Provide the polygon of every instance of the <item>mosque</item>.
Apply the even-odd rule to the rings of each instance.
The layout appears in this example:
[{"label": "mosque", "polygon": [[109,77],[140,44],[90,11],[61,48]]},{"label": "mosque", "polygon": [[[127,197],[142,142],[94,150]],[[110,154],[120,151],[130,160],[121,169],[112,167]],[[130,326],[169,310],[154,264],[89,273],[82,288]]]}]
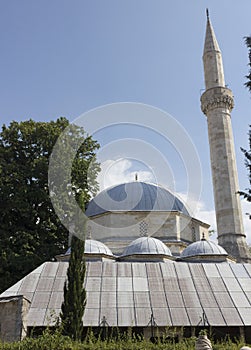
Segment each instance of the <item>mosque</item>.
[{"label": "mosque", "polygon": [[[225,85],[221,53],[208,15],[203,57],[205,82],[205,91],[201,97],[201,108],[207,119],[218,236],[218,244],[209,240],[209,225],[193,217],[180,199],[164,187],[154,184],[135,181],[114,186],[99,193],[88,205],[86,213],[89,218],[88,225],[89,234],[85,243],[87,303],[83,319],[85,329],[91,327],[95,330],[117,328],[125,331],[129,328],[148,337],[155,336],[157,331],[160,335],[192,336],[203,328],[210,328],[216,336],[223,337],[227,334],[244,337],[251,343],[251,260],[244,232],[238,192],[238,181],[230,114],[233,107],[233,94]],[[70,254],[70,247],[67,252],[56,257],[56,261],[44,263],[0,295],[0,335],[2,340],[15,340],[23,337],[34,329],[55,325],[63,299],[63,290]]]}]

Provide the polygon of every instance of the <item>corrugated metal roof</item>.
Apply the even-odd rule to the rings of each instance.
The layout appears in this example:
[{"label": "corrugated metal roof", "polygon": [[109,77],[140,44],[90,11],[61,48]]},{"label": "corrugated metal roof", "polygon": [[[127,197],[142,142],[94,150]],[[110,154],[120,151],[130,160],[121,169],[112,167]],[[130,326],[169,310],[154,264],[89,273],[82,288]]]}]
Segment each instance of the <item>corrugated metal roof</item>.
[{"label": "corrugated metal roof", "polygon": [[179,211],[189,216],[189,213],[182,201],[165,188],[153,184],[135,181],[136,182],[124,183],[102,191],[94,198],[89,202],[86,212],[86,216],[93,216],[105,213],[105,212],[120,211]]},{"label": "corrugated metal roof", "polygon": [[[157,326],[195,326],[200,323],[203,313],[211,326],[234,326],[251,325],[251,270],[249,264],[227,264],[199,263],[193,264],[178,262],[163,262],[159,263],[153,262],[125,262],[88,262],[86,277],[87,303],[83,321],[85,326],[98,326],[104,316],[109,326],[148,326],[152,313]],[[28,314],[28,326],[41,326],[51,325],[55,322],[55,318],[60,312],[61,304],[63,300],[63,285],[65,280],[68,262],[47,262],[42,265],[6,291],[0,297],[24,294],[32,303]]]}]

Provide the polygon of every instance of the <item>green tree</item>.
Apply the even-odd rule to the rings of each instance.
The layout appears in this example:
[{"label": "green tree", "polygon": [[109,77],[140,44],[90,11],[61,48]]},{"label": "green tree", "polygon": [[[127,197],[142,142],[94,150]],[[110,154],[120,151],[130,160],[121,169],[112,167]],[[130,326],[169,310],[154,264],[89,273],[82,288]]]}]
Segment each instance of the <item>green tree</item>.
[{"label": "green tree", "polygon": [[[251,200],[251,126],[250,124],[250,129],[248,134],[249,136],[249,150],[242,148],[241,149],[245,156],[245,164],[247,168],[248,172],[249,182],[250,186],[249,190],[248,188],[244,191],[239,192],[246,200],[250,202]],[[248,79],[245,85],[251,93],[251,37],[245,37],[244,39],[246,45],[248,49],[249,59],[249,74],[245,77]],[[251,214],[249,214],[249,215],[251,219]]]},{"label": "green tree", "polygon": [[[248,170],[248,173],[250,188],[247,188],[246,191],[242,191],[238,192],[248,201],[251,202],[251,129],[249,131],[249,150],[248,150],[241,148],[241,149],[245,156],[245,164]],[[251,214],[250,217],[251,219]],[[250,127],[251,128],[251,124]]]},{"label": "green tree", "polygon": [[249,90],[251,93],[251,37],[246,37],[244,38],[245,42],[245,43],[248,49],[249,55],[249,65],[248,63],[249,67],[249,74],[245,77],[248,79],[246,83],[245,84],[245,85]]},{"label": "green tree", "polygon": [[79,238],[74,235],[72,236],[71,245],[71,252],[67,274],[67,279],[64,286],[64,300],[61,307],[61,312],[60,316],[62,324],[62,334],[69,336],[74,340],[81,340],[83,333],[83,324],[82,320],[86,304],[86,291],[84,287],[84,282],[86,267],[84,256],[85,242],[85,237],[83,237],[83,231],[86,232],[85,225],[82,228],[82,237]]},{"label": "green tree", "polygon": [[[48,174],[50,156],[54,146],[60,134],[66,129],[73,143],[81,144],[72,163],[71,174],[72,187],[68,194],[79,202],[80,198],[86,203],[91,194],[95,194],[98,188],[96,177],[100,166],[96,163],[95,153],[99,145],[87,135],[81,127],[70,125],[67,119],[61,117],[55,121],[47,122],[36,122],[32,120],[21,122],[12,122],[8,127],[3,125],[0,135],[0,206],[1,210],[0,221],[0,290],[4,290],[42,263],[51,259],[56,255],[62,252],[68,246],[68,231],[54,210],[49,193]],[[63,147],[57,159],[59,170],[64,164],[69,147]],[[67,199],[64,194],[64,201],[61,205],[62,216],[70,218],[71,210],[67,203]],[[60,191],[59,187],[63,183],[55,182],[52,187],[55,192]],[[89,171],[92,182],[88,183],[88,173]],[[64,208],[66,213],[63,214]]]}]

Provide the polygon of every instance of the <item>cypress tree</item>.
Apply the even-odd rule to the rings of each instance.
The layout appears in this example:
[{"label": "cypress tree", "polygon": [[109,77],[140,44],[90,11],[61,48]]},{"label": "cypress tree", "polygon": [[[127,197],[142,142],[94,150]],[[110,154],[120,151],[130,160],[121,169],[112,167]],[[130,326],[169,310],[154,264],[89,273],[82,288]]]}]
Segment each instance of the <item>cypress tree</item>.
[{"label": "cypress tree", "polygon": [[[84,283],[86,267],[84,256],[85,242],[84,237],[79,238],[74,235],[73,234],[71,242],[71,252],[67,274],[67,279],[64,286],[64,300],[61,307],[61,312],[60,316],[62,323],[62,334],[69,336],[74,340],[81,340],[83,333],[83,324],[82,320],[86,304],[86,291],[84,287]],[[85,223],[83,228],[85,233]]]}]

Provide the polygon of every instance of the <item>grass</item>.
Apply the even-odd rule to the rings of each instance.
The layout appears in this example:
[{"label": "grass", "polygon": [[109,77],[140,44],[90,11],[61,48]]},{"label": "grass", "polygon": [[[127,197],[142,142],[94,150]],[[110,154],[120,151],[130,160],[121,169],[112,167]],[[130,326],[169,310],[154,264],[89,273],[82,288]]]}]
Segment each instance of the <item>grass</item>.
[{"label": "grass", "polygon": [[[26,338],[21,341],[10,343],[0,343],[0,350],[194,350],[196,338],[194,337],[185,339],[177,343],[171,340],[167,340],[166,342],[162,342],[158,341],[154,344],[148,340],[134,337],[123,336],[118,339],[113,339],[103,340],[95,338],[91,332],[83,342],[73,342],[70,338],[61,335],[60,331],[51,332],[50,330],[45,330],[42,335],[41,335],[36,338]],[[224,341],[216,343],[212,343],[214,350],[238,350],[245,345],[242,341],[238,341],[235,343],[227,339]]]}]

